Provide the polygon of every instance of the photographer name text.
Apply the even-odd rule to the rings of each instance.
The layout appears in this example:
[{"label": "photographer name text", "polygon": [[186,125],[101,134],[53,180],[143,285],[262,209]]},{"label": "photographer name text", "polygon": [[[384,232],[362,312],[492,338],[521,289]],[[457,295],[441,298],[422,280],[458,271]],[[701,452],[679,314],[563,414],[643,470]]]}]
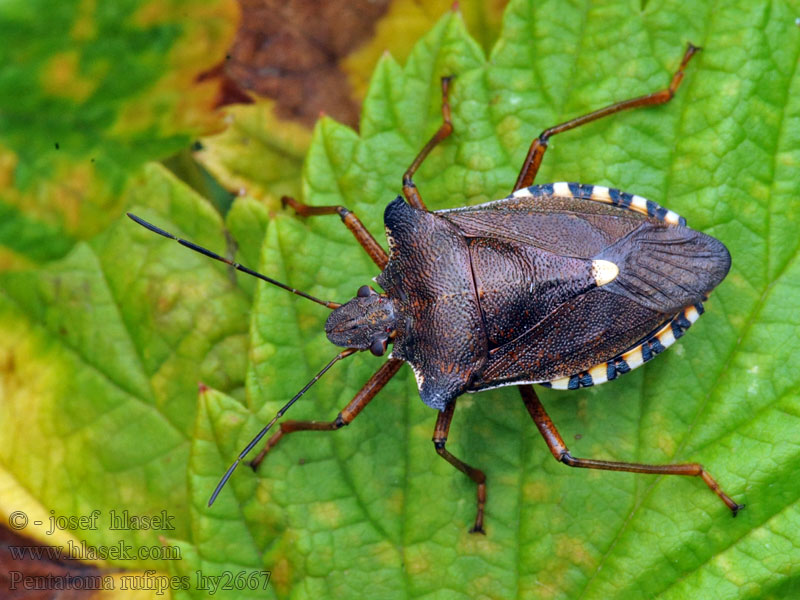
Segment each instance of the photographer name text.
[{"label": "photographer name text", "polygon": [[[57,531],[95,531],[103,528],[108,530],[127,531],[153,530],[160,531],[172,531],[176,528],[173,523],[174,516],[163,510],[156,514],[134,514],[127,510],[118,511],[112,508],[105,516],[101,510],[94,510],[90,513],[85,515],[56,515],[54,510],[50,510],[51,515],[48,519],[46,535],[51,535]],[[9,517],[8,523],[12,530],[21,530],[28,526],[29,522],[26,514],[21,511],[14,511]],[[45,525],[43,521],[35,520],[32,525],[40,526]]]}]

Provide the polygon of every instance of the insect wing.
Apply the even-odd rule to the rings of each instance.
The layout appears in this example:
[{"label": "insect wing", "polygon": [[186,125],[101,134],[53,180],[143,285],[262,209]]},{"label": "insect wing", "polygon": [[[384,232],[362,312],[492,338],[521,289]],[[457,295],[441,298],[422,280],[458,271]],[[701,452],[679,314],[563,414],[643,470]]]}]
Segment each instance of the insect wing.
[{"label": "insect wing", "polygon": [[[730,257],[722,242],[687,227],[680,216],[640,197],[602,187],[563,183],[526,188],[505,199],[475,207],[437,212],[461,230],[470,246],[490,343],[489,360],[471,389],[476,390],[523,382],[551,382],[576,377],[586,385],[615,378],[617,363],[622,373],[633,368],[617,358],[638,348],[636,367],[664,348],[656,334],[671,342],[667,325],[675,320],[679,331],[688,326],[683,310],[698,305],[729,271]],[[504,265],[499,247],[504,244],[514,247]],[[585,286],[587,273],[593,273],[597,285]],[[560,264],[560,269],[541,269],[541,265]],[[488,246],[493,249],[492,260],[486,260]],[[521,265],[521,258],[539,255]],[[527,280],[519,271],[527,268]]]}]

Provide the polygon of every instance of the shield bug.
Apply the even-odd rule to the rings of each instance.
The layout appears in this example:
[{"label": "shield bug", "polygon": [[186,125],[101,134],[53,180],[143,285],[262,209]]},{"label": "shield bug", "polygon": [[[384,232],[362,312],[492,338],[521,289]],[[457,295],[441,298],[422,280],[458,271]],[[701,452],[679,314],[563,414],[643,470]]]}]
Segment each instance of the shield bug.
[{"label": "shield bug", "polygon": [[486,480],[484,472],[465,463],[447,450],[446,439],[459,395],[509,385],[518,385],[523,402],[555,458],[568,466],[640,473],[699,476],[735,515],[743,506],[733,501],[699,463],[650,465],[573,457],[540,402],[531,383],[555,389],[576,389],[611,381],[650,360],[681,337],[703,311],[702,301],[730,270],[730,256],[722,242],[687,227],[685,218],[642,197],[602,186],[571,183],[533,185],[550,137],[620,111],[669,102],[681,83],[686,65],[699,49],[690,44],[667,89],[611,105],[543,131],[531,145],[510,196],[478,206],[428,212],[412,178],[431,150],[453,132],[448,97],[450,78],[442,78],[442,125],[407,169],[402,180],[402,194],[386,206],[384,219],[390,254],[386,253],[356,216],[344,206],[310,206],[286,197],[283,202],[303,217],[337,214],[382,272],[375,278],[383,293],[362,285],[354,298],[343,304],[320,300],[162,230],[129,213],[140,225],[244,272],[332,309],[325,326],[328,339],[343,349],[281,409],[236,458],[209,499],[211,505],[234,470],[285,412],[337,361],[363,350],[382,357],[392,343],[390,356],[332,422],[284,420],[251,464],[255,467],[285,435],[305,430],[328,431],[348,425],[406,362],[412,367],[423,402],[438,411],[433,437],[436,452],[477,485],[477,513],[472,532],[483,532]]}]

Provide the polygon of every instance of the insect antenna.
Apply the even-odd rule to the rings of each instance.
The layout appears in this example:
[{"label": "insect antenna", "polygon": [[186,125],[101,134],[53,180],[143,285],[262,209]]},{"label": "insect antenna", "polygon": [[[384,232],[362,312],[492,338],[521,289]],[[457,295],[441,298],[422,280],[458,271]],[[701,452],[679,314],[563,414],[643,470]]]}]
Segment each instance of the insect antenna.
[{"label": "insect antenna", "polygon": [[357,352],[357,349],[346,349],[338,354],[324,367],[285,405],[279,410],[276,414],[248,444],[241,452],[222,477],[211,496],[208,503],[209,507],[213,504],[222,489],[234,471],[240,463],[246,456],[259,442],[277,421],[292,405],[338,361]]},{"label": "insect antenna", "polygon": [[330,309],[336,309],[342,304],[334,302],[321,300],[302,291],[298,290],[217,254],[214,252],[187,240],[178,237],[150,223],[131,213],[127,213],[127,216],[140,225],[149,230],[164,237],[174,240],[186,247],[215,260],[225,263],[244,273],[258,278],[278,287],[322,305]]}]

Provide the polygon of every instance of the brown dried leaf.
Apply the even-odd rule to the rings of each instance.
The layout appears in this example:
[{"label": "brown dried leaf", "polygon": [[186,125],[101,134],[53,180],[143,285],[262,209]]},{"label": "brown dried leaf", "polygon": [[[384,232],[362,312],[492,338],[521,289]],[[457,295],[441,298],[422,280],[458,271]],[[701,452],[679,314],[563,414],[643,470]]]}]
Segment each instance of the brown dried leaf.
[{"label": "brown dried leaf", "polygon": [[355,125],[359,112],[359,104],[353,97],[346,73],[340,67],[341,60],[372,37],[375,23],[387,10],[390,0],[334,0],[321,3],[314,0],[240,0],[243,13],[242,23],[225,68],[225,73],[243,88],[278,101],[276,110],[280,117],[296,119],[310,126],[323,111],[340,121]]}]

